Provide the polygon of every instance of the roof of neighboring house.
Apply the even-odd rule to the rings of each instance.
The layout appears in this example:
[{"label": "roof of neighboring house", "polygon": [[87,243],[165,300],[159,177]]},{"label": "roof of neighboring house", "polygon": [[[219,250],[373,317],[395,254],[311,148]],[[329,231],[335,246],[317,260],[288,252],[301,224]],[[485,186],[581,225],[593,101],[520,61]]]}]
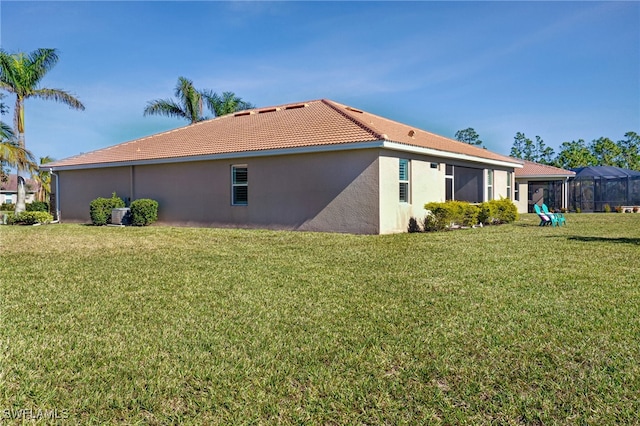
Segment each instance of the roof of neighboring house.
[{"label": "roof of neighboring house", "polygon": [[409,151],[414,147],[435,155],[450,153],[472,161],[493,162],[519,167],[522,161],[425,131],[326,99],[312,101],[248,110],[207,120],[183,127],[90,152],[47,164],[47,168],[57,169],[113,166],[154,162],[184,161],[241,156],[301,152],[322,148],[327,150],[369,147],[383,147]]},{"label": "roof of neighboring house", "polygon": [[[7,182],[0,181],[0,190],[4,192],[17,192],[17,174],[9,174]],[[32,179],[26,179],[26,192],[35,192],[38,190],[39,186],[38,182]]]},{"label": "roof of neighboring house", "polygon": [[574,176],[575,172],[568,170],[525,160],[522,168],[515,170],[515,178],[566,178]]},{"label": "roof of neighboring house", "polygon": [[640,177],[640,171],[636,171],[612,166],[590,166],[586,167],[583,167],[572,169],[576,175],[576,178],[590,177],[610,179],[633,177]]}]

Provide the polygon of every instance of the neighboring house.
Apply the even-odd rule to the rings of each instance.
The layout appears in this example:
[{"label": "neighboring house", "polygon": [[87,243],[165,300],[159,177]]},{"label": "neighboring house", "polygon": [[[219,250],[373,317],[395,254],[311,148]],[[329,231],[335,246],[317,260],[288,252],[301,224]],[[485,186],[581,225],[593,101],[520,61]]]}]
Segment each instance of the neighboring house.
[{"label": "neighboring house", "polygon": [[534,212],[534,204],[542,205],[544,203],[550,208],[555,209],[568,208],[568,181],[571,177],[575,176],[575,172],[551,166],[528,161],[524,161],[524,166],[515,172],[515,194],[514,201],[518,207],[518,213],[530,213]]},{"label": "neighboring house", "polygon": [[[0,182],[0,204],[15,204],[17,200],[17,174],[9,174],[7,182]],[[25,183],[26,195],[25,202],[30,203],[36,200],[36,195],[39,187],[37,181],[28,178]]]},{"label": "neighboring house", "polygon": [[640,171],[636,171],[612,166],[590,166],[573,169],[575,175],[569,182],[569,204],[572,209],[579,208],[584,212],[605,211],[607,204],[612,211],[618,206],[625,207],[640,206]]},{"label": "neighboring house", "polygon": [[243,111],[61,160],[44,166],[53,171],[52,191],[63,222],[89,222],[89,202],[98,197],[110,197],[113,192],[126,200],[149,198],[159,201],[159,223],[200,226],[247,227],[374,234],[405,232],[410,218],[424,215],[423,207],[426,202],[453,199],[477,202],[500,197],[513,198],[514,171],[522,166],[522,161],[428,132],[328,100],[317,100],[307,102]]}]

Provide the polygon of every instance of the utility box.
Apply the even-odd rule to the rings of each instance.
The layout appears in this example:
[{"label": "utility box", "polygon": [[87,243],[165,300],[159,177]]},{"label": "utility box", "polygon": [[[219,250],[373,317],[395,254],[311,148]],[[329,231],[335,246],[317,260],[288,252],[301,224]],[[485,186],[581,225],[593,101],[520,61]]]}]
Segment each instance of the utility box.
[{"label": "utility box", "polygon": [[131,215],[130,208],[112,208],[111,223],[113,225],[131,225]]}]

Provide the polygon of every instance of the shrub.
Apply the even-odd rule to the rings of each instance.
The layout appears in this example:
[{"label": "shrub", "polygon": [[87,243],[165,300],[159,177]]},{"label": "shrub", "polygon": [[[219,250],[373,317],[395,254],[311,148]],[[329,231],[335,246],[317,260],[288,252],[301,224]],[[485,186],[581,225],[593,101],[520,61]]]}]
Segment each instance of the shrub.
[{"label": "shrub", "polygon": [[49,212],[49,207],[48,203],[39,201],[34,201],[34,202],[26,204],[26,211],[32,211]]},{"label": "shrub", "polygon": [[150,199],[139,199],[132,202],[130,206],[131,214],[131,224],[137,226],[146,226],[156,221],[158,217],[158,202]]},{"label": "shrub", "polygon": [[15,211],[15,204],[11,203],[4,203],[0,205],[0,211]]},{"label": "shrub", "polygon": [[640,210],[640,208],[638,206],[634,206],[633,208],[633,212],[636,213]]},{"label": "shrub", "polygon": [[431,212],[426,215],[423,221],[423,228],[424,232],[434,232],[444,230],[446,227],[446,221],[443,214],[443,210],[438,208],[438,210],[434,213],[433,209]]},{"label": "shrub", "polygon": [[622,213],[623,211],[623,210],[622,206],[619,205],[615,207],[615,211],[618,213]]},{"label": "shrub", "polygon": [[481,203],[480,208],[479,221],[484,224],[498,224],[511,223],[518,219],[518,214],[516,205],[508,198],[502,198],[499,200],[492,200]]},{"label": "shrub", "polygon": [[38,223],[49,223],[53,220],[53,216],[47,212],[37,211],[24,211],[15,216],[8,218],[8,224],[17,224],[32,225]]},{"label": "shrub", "polygon": [[603,207],[603,211],[606,213],[610,213],[611,212],[611,208],[609,204],[605,204]]},{"label": "shrub", "polygon": [[479,223],[486,224],[498,224],[514,222],[518,218],[517,207],[510,199],[502,198],[499,200],[493,200],[476,205],[467,202],[455,201],[448,201],[444,203],[433,202],[425,204],[424,208],[432,213],[425,217],[423,227],[425,231],[436,231],[444,229],[448,227],[453,223],[465,226],[472,226]]},{"label": "shrub", "polygon": [[117,197],[115,191],[110,198],[98,198],[93,200],[90,204],[90,215],[92,223],[97,226],[105,225],[111,223],[111,215],[112,209],[125,207],[125,203],[121,198]]},{"label": "shrub", "polygon": [[414,233],[421,232],[421,229],[419,224],[415,217],[411,217],[409,220],[409,222],[407,230],[410,233]]},{"label": "shrub", "polygon": [[581,208],[577,207],[576,206],[575,212],[577,213],[581,213]]},{"label": "shrub", "polygon": [[479,214],[478,219],[480,223],[485,224],[492,224],[493,219],[496,215],[496,207],[494,203],[486,202],[482,202],[479,207]]}]

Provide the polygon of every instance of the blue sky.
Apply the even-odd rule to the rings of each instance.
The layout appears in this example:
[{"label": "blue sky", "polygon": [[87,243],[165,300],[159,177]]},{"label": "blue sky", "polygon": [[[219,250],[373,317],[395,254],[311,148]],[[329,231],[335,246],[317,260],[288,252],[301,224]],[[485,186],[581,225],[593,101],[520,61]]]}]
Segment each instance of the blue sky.
[{"label": "blue sky", "polygon": [[233,92],[259,107],[323,98],[327,98],[452,138],[457,130],[473,127],[489,149],[508,155],[516,132],[524,132],[531,140],[537,135],[557,151],[563,141],[582,139],[589,141],[604,136],[619,141],[627,131],[640,132],[640,2],[259,2],[169,1],[153,2],[45,1],[37,2],[0,0],[0,45],[6,52],[28,52],[44,46],[59,49],[60,61],[42,82],[44,87],[64,89],[76,95],[86,105],[86,112],[73,111],[64,105],[33,99],[26,101],[26,145],[37,156],[47,155],[60,159],[187,124],[177,119],[142,116],[148,100],[171,97],[179,75],[193,80],[197,88]]}]

